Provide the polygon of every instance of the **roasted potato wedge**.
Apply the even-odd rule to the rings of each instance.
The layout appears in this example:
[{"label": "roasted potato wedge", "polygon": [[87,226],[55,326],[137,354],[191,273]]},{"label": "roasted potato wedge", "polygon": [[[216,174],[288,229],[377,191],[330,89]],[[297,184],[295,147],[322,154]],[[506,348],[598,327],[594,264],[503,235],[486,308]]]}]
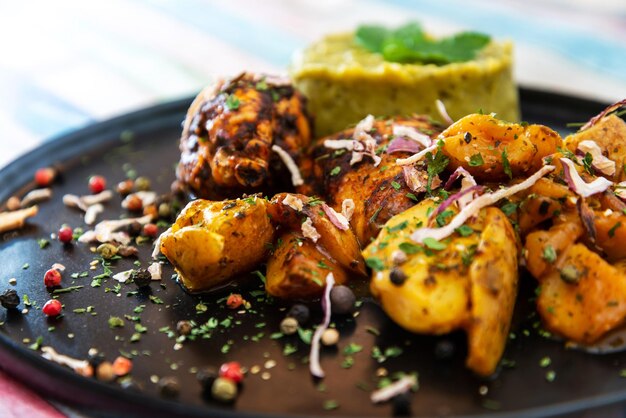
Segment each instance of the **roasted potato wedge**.
[{"label": "roasted potato wedge", "polygon": [[326,274],[333,272],[336,284],[344,284],[348,279],[346,272],[333,258],[324,253],[322,249],[310,240],[303,237],[301,233],[295,231],[291,231],[283,234],[278,240],[272,255],[268,258],[266,276],[266,291],[273,296],[288,299],[306,299],[320,296],[324,290]]},{"label": "roasted potato wedge", "polygon": [[626,122],[615,115],[610,115],[601,119],[594,125],[589,128],[571,135],[565,138],[564,144],[570,151],[575,153],[579,143],[584,140],[592,140],[599,146],[604,156],[615,162],[615,181],[622,181],[626,180],[626,174],[624,171],[624,165],[626,161]]},{"label": "roasted potato wedge", "polygon": [[457,329],[467,330],[469,352],[467,360],[467,366],[480,375],[488,375],[494,372],[505,346],[517,291],[518,274],[517,267],[517,244],[515,234],[506,216],[497,208],[489,208],[482,210],[477,218],[465,224],[472,230],[465,230],[463,234],[457,233],[442,242],[435,248],[413,243],[410,238],[410,231],[427,224],[429,210],[437,205],[429,198],[389,220],[378,237],[363,252],[368,264],[373,270],[370,288],[374,296],[379,299],[384,310],[394,321],[407,330],[420,333],[441,334]]},{"label": "roasted potato wedge", "polygon": [[223,284],[237,275],[251,270],[264,261],[274,237],[274,228],[270,222],[267,211],[268,201],[258,197],[250,197],[244,199],[228,200],[217,202],[205,200],[196,200],[191,202],[184,208],[169,232],[162,235],[160,249],[176,269],[183,285],[191,292],[208,290]]},{"label": "roasted potato wedge", "polygon": [[[477,180],[492,181],[506,181],[510,179],[506,172],[505,153],[513,177],[518,177],[524,176],[541,168],[543,158],[556,152],[558,147],[562,144],[562,140],[558,133],[547,127],[540,125],[525,125],[501,121],[490,115],[472,114],[460,119],[440,134],[444,144],[442,150],[450,159],[449,169],[454,169],[461,166],[470,172]],[[470,164],[470,160],[479,154],[483,164]]]}]

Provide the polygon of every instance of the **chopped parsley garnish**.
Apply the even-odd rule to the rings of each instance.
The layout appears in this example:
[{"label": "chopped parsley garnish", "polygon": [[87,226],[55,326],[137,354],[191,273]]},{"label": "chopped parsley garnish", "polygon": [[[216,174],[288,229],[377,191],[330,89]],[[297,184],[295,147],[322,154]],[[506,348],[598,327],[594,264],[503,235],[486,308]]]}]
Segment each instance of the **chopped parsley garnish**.
[{"label": "chopped parsley garnish", "polygon": [[594,157],[590,154],[592,153],[587,152],[582,159],[582,163],[584,168],[590,175],[594,174],[592,166],[593,158]]},{"label": "chopped parsley garnish", "polygon": [[546,262],[551,263],[551,264],[555,262],[557,258],[556,250],[552,247],[553,246],[549,244],[545,246],[543,250],[542,257]]},{"label": "chopped parsley garnish", "polygon": [[509,160],[508,161],[508,156],[506,147],[505,147],[501,154],[502,158],[503,170],[505,174],[510,178],[508,179],[512,179],[513,176]]},{"label": "chopped parsley garnish", "polygon": [[405,196],[410,199],[416,202],[418,202],[419,201],[416,195],[412,193],[407,193]]},{"label": "chopped parsley garnish", "polygon": [[266,278],[264,274],[261,271],[257,270],[251,273],[255,275],[262,281],[263,284],[267,283],[266,282]]},{"label": "chopped parsley garnish", "polygon": [[481,49],[489,43],[490,37],[484,34],[473,32],[463,32],[444,38],[434,39],[426,34],[419,23],[412,22],[395,29],[389,29],[383,26],[371,25],[363,25],[358,27],[354,37],[357,44],[372,52],[381,54],[386,61],[405,63],[418,63],[443,65],[454,62],[462,62],[472,60]]},{"label": "chopped parsley garnish", "polygon": [[338,175],[341,171],[341,167],[339,166],[335,166],[330,172],[330,176],[334,176]]},{"label": "chopped parsley garnish", "polygon": [[124,320],[122,318],[114,316],[111,316],[108,320],[108,324],[111,329],[116,328],[123,327],[125,324]]},{"label": "chopped parsley garnish", "polygon": [[466,237],[474,233],[474,230],[470,227],[467,225],[463,225],[457,228],[456,227],[456,232],[463,237]]},{"label": "chopped parsley garnish", "polygon": [[399,231],[405,229],[408,225],[408,221],[404,221],[402,222],[386,229],[389,231],[387,232],[391,233]]},{"label": "chopped parsley garnish", "polygon": [[50,243],[47,239],[45,239],[41,238],[43,239],[38,239],[37,242],[41,250],[47,247]]},{"label": "chopped parsley garnish", "polygon": [[363,349],[364,348],[360,345],[355,343],[351,343],[345,347],[343,351],[344,355],[350,355],[355,354],[362,351]]},{"label": "chopped parsley garnish", "polygon": [[512,202],[508,202],[500,207],[500,208],[505,215],[509,216],[516,212],[518,206],[517,204]]},{"label": "chopped parsley garnish", "polygon": [[380,258],[376,257],[369,257],[365,259],[366,265],[375,271],[380,271],[384,270],[385,267],[383,262]]},{"label": "chopped parsley garnish", "polygon": [[226,99],[225,104],[228,110],[237,110],[240,106],[240,101],[236,96],[231,94]]},{"label": "chopped parsley garnish", "polygon": [[481,153],[478,153],[471,156],[469,162],[469,166],[475,167],[480,166],[482,166],[484,163],[483,157],[482,157]]},{"label": "chopped parsley garnish", "polygon": [[443,243],[431,237],[428,237],[423,240],[423,244],[428,248],[434,250],[440,251],[446,248],[446,244]]},{"label": "chopped parsley garnish", "polygon": [[399,249],[408,255],[415,254],[420,251],[421,247],[413,243],[409,242],[404,242],[399,244]]},{"label": "chopped parsley garnish", "polygon": [[401,184],[395,181],[393,181],[392,180],[391,185],[395,190],[399,190],[401,188]]},{"label": "chopped parsley garnish", "polygon": [[616,230],[621,227],[622,223],[618,221],[618,222],[613,225],[609,230],[608,232],[608,236],[612,239],[615,235]]},{"label": "chopped parsley garnish", "polygon": [[427,153],[425,159],[427,163],[427,170],[428,178],[426,190],[431,194],[431,188],[433,179],[439,174],[444,171],[448,164],[449,160],[438,147],[436,154],[432,156],[432,153]]},{"label": "chopped parsley garnish", "polygon": [[441,227],[445,226],[447,222],[447,218],[448,218],[454,215],[454,212],[450,210],[444,210],[443,212],[439,213],[436,217],[436,222],[439,227]]}]

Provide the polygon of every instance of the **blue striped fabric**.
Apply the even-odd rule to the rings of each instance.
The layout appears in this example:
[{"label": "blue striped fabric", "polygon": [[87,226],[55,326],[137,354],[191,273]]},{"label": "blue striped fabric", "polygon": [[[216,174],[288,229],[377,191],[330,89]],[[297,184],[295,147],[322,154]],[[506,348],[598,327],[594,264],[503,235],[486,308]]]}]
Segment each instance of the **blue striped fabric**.
[{"label": "blue striped fabric", "polygon": [[0,4],[0,35],[4,40],[0,47],[4,57],[0,62],[0,166],[54,135],[140,107],[193,94],[217,74],[232,74],[242,70],[285,71],[293,52],[327,32],[349,30],[362,22],[378,22],[394,25],[414,19],[421,20],[429,30],[447,32],[462,29],[472,29],[515,40],[517,47],[517,78],[523,84],[611,101],[626,97],[626,1],[610,0],[601,7],[592,0],[502,0],[496,3],[485,0],[365,0],[269,0],[262,2],[247,0],[224,2],[205,0],[178,2],[167,0],[118,0],[87,5],[79,0],[45,1],[27,1]]}]

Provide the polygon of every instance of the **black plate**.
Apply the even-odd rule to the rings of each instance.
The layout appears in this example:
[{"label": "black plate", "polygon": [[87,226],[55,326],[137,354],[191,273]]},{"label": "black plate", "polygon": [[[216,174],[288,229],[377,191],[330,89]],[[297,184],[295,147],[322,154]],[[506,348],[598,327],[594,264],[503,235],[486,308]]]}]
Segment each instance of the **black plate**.
[{"label": "black plate", "polygon": [[[109,278],[99,289],[90,286],[92,276],[103,270],[88,271],[94,256],[86,245],[64,246],[53,240],[48,248],[40,249],[36,239],[50,237],[64,222],[74,227],[83,226],[80,213],[62,206],[61,197],[66,193],[87,194],[87,177],[96,173],[104,175],[112,186],[125,178],[125,170],[131,169],[152,179],[155,191],[167,192],[173,177],[173,166],[177,159],[180,124],[190,100],[186,99],[110,120],[53,140],[0,170],[0,202],[27,187],[37,167],[62,163],[65,175],[54,187],[54,200],[41,204],[41,212],[21,231],[0,235],[0,289],[14,287],[20,295],[27,294],[34,303],[28,314],[0,311],[0,363],[5,370],[43,394],[101,415],[131,414],[141,416],[390,416],[391,405],[373,406],[369,400],[369,391],[376,386],[381,367],[391,375],[399,371],[419,371],[420,390],[412,396],[412,411],[417,416],[449,415],[462,416],[545,416],[573,412],[626,400],[626,385],[619,371],[626,366],[626,353],[596,356],[565,349],[562,344],[540,336],[527,301],[532,294],[532,280],[525,281],[513,331],[517,337],[509,342],[504,358],[516,367],[503,369],[494,379],[485,382],[464,369],[464,336],[428,337],[412,335],[393,325],[371,299],[365,296],[357,318],[335,320],[341,334],[339,349],[324,349],[321,361],[328,375],[321,386],[310,378],[304,359],[309,348],[296,337],[270,338],[277,331],[287,305],[267,302],[253,291],[261,289],[260,281],[252,275],[241,292],[251,302],[255,313],[238,314],[224,307],[224,299],[233,289],[206,295],[187,295],[170,277],[173,271],[166,265],[162,285],[153,282],[150,292],[127,295],[135,287],[123,284],[119,296],[112,290],[116,282]],[[135,353],[133,376],[145,389],[140,393],[122,390],[120,386],[82,377],[42,358],[38,352],[30,350],[24,338],[33,342],[39,337],[58,352],[85,359],[90,348],[96,347],[111,360],[121,353]],[[584,121],[604,108],[602,103],[526,89],[521,91],[524,120],[544,123],[564,132],[566,123]],[[236,359],[248,367],[261,366],[262,372],[248,375],[236,404],[227,406],[204,400],[191,369]],[[60,295],[66,314],[60,319],[46,319],[39,308],[50,296],[42,282],[43,273],[56,261],[65,265],[64,286],[85,285],[78,291]],[[177,320],[192,319],[202,324],[212,317],[222,321],[231,316],[230,327],[219,325],[210,338],[185,343],[182,350],[174,350],[175,341],[159,330],[164,326],[174,330]],[[155,376],[177,376],[183,389],[178,400],[164,400],[158,394],[157,386],[150,380]],[[129,341],[134,331],[134,321],[126,319],[124,328],[109,329],[109,316],[139,315],[148,330],[136,344]],[[370,355],[375,345],[381,348],[400,347],[404,354],[380,363]],[[344,346],[354,341],[364,349],[353,355],[354,365],[348,369],[342,368]],[[439,360],[434,348],[443,340],[455,346],[454,356]],[[107,207],[106,218],[120,216],[118,196]],[[113,265],[114,272],[133,268],[132,260],[120,260]],[[97,315],[72,313],[74,309],[93,306]],[[140,259],[145,267],[148,263],[149,245],[142,246]],[[324,410],[323,404],[329,400],[337,401],[339,409]],[[71,279],[70,273],[89,271],[91,277]],[[287,356],[282,353],[287,343],[299,350]],[[197,315],[196,305],[203,301],[209,311]],[[313,304],[313,324],[320,320],[320,310]],[[549,368],[539,367],[543,357],[552,359]],[[557,373],[553,383],[546,380],[548,370]],[[148,295],[157,296],[164,304],[153,304]],[[276,362],[275,368],[264,369],[267,359]],[[142,314],[132,312],[138,305],[146,305]],[[18,285],[10,287],[8,280],[16,277]],[[268,381],[262,378],[263,371],[270,374]],[[376,328],[380,335],[367,331]]]}]

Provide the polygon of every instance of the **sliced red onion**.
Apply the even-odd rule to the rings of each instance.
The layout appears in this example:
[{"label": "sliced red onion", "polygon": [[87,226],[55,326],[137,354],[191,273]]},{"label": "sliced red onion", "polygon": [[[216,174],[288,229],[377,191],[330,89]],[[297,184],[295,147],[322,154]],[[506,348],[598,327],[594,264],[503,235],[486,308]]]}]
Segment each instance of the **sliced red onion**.
[{"label": "sliced red onion", "polygon": [[415,141],[406,139],[401,137],[395,137],[390,143],[386,151],[389,154],[400,152],[409,152],[413,154],[419,152],[423,147]]},{"label": "sliced red onion", "polygon": [[332,140],[326,139],[323,144],[326,148],[338,150],[339,149],[345,149],[349,151],[353,151],[354,147],[356,141],[352,139],[348,139]]},{"label": "sliced red onion", "polygon": [[580,176],[576,169],[574,164],[571,160],[564,158],[560,158],[563,167],[565,179],[567,182],[571,190],[582,197],[588,197],[595,194],[604,192],[614,183],[603,177],[599,177],[587,184]]},{"label": "sliced red onion", "polygon": [[439,205],[437,209],[430,215],[429,221],[433,219],[448,208],[451,205],[463,197],[470,193],[481,193],[485,190],[485,186],[476,185],[463,189],[456,193],[451,195]]},{"label": "sliced red onion", "polygon": [[153,215],[146,215],[141,217],[115,220],[108,220],[102,221],[95,226],[94,231],[86,231],[78,240],[79,242],[86,243],[96,241],[103,243],[113,241],[119,242],[125,245],[131,241],[127,233],[116,231],[135,222],[145,225],[153,220]]},{"label": "sliced red onion", "polygon": [[313,223],[310,217],[307,217],[305,221],[301,225],[301,230],[304,237],[310,239],[315,243],[321,236],[313,224]]},{"label": "sliced red onion", "polygon": [[457,179],[461,177],[468,180],[469,184],[473,186],[477,184],[473,176],[463,167],[459,166],[450,176],[446,182],[444,186],[444,190],[449,190]]},{"label": "sliced red onion", "polygon": [[63,272],[67,269],[66,268],[63,264],[58,263],[54,263],[51,267],[51,269],[58,270],[59,272]]},{"label": "sliced red onion", "polygon": [[373,115],[369,114],[356,125],[353,134],[353,138],[357,140],[365,140],[369,136],[368,132],[372,130],[375,119]]},{"label": "sliced red onion", "polygon": [[448,114],[444,104],[441,100],[437,99],[436,102],[436,106],[438,111],[443,119],[448,125],[453,125],[454,121]]},{"label": "sliced red onion", "polygon": [[288,206],[297,212],[301,212],[303,208],[304,204],[302,200],[295,196],[291,194],[289,194],[283,199],[282,204],[283,204]]},{"label": "sliced red onion", "polygon": [[289,153],[279,146],[277,145],[272,145],[272,149],[281,159],[291,174],[291,178],[293,186],[300,186],[304,184],[304,181],[302,177],[299,169],[297,165]]},{"label": "sliced red onion", "polygon": [[349,222],[342,214],[338,213],[332,208],[325,203],[321,204],[322,209],[328,217],[330,221],[333,225],[339,229],[344,231],[349,229]]},{"label": "sliced red onion", "polygon": [[579,153],[584,156],[588,152],[592,157],[592,168],[599,173],[608,176],[612,176],[615,174],[616,166],[615,162],[604,156],[600,147],[595,141],[589,140],[582,140],[577,147],[577,154]]},{"label": "sliced red onion", "polygon": [[392,132],[395,137],[405,137],[411,140],[420,144],[422,149],[431,145],[432,145],[432,139],[427,135],[410,126],[400,125],[393,125]]},{"label": "sliced red onion", "polygon": [[441,240],[451,235],[457,228],[461,226],[470,218],[476,215],[483,208],[491,205],[504,198],[508,197],[528,188],[535,184],[539,179],[556,168],[550,165],[546,165],[522,182],[507,188],[502,188],[495,192],[484,194],[475,199],[458,213],[448,224],[440,228],[422,228],[418,229],[411,234],[411,238],[414,242],[421,243],[427,238],[432,238],[437,240]]},{"label": "sliced red onion", "polygon": [[85,212],[84,218],[84,222],[88,225],[93,225],[97,219],[97,216],[104,211],[104,206],[99,203],[95,203],[97,204],[90,205]]},{"label": "sliced red onion", "polygon": [[417,385],[417,380],[416,375],[410,375],[404,376],[395,382],[383,388],[377,390],[371,393],[370,398],[373,403],[379,403],[387,401],[393,398],[398,395],[408,392],[411,388]]},{"label": "sliced red onion", "polygon": [[626,99],[623,99],[607,107],[601,112],[597,115],[591,118],[586,124],[582,126],[579,130],[580,131],[586,130],[594,125],[600,120],[606,116],[610,113],[620,108],[621,107],[626,105]]},{"label": "sliced red onion", "polygon": [[431,153],[437,149],[437,144],[434,144],[409,157],[401,159],[396,159],[396,164],[401,166],[410,165],[415,163],[419,161],[425,157],[427,153]]},{"label": "sliced red onion", "polygon": [[614,191],[616,196],[625,201],[626,201],[626,180],[615,185],[615,189]]},{"label": "sliced red onion", "polygon": [[583,225],[591,242],[595,244],[596,238],[596,229],[594,219],[595,221],[595,216],[594,212],[587,204],[584,199],[578,199],[577,204],[577,209]]},{"label": "sliced red onion", "polygon": [[321,336],[328,327],[330,323],[331,315],[331,311],[330,292],[335,283],[334,277],[332,273],[328,273],[325,280],[326,284],[324,294],[322,300],[322,307],[324,314],[323,322],[317,327],[311,341],[311,348],[309,358],[309,368],[312,375],[319,378],[323,378],[325,374],[320,364],[319,359],[320,344]]}]

